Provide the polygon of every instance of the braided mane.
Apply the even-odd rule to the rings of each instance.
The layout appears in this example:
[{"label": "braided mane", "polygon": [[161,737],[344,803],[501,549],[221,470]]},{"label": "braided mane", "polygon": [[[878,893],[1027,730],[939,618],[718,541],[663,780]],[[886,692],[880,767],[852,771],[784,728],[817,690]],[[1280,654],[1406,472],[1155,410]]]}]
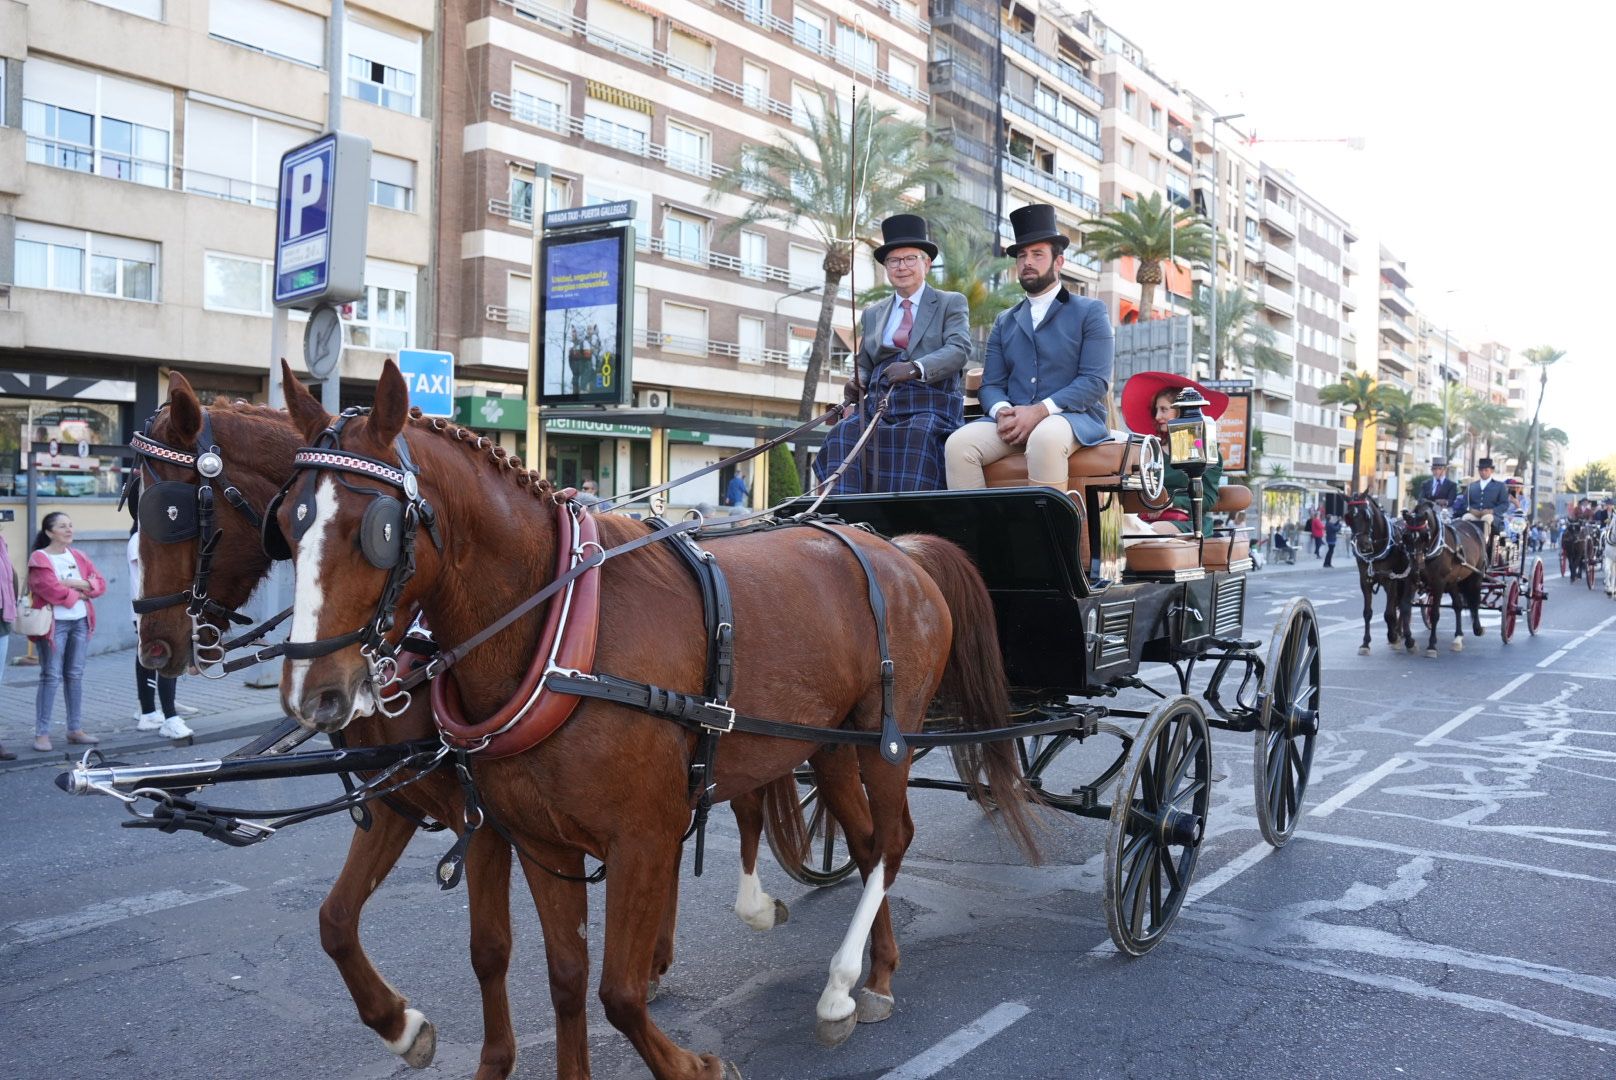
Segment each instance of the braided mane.
[{"label": "braided mane", "polygon": [[534,497],[557,503],[568,501],[571,497],[570,490],[558,490],[551,481],[536,470],[526,469],[522,460],[510,454],[487,437],[467,428],[454,424],[440,417],[426,418],[418,406],[412,406],[409,411],[409,419],[417,430],[429,431],[462,445],[469,453],[485,452],[500,475],[507,477],[519,488],[525,490]]}]

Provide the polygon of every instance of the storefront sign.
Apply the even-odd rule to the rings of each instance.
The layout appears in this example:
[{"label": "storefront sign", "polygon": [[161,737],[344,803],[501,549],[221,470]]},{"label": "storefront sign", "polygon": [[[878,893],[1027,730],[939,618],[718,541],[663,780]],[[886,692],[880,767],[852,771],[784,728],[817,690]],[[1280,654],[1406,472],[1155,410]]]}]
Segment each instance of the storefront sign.
[{"label": "storefront sign", "polygon": [[480,431],[525,431],[525,399],[474,395],[464,395],[455,400],[454,420],[458,423]]},{"label": "storefront sign", "polygon": [[[575,434],[614,438],[649,439],[652,430],[649,426],[630,424],[621,424],[567,417],[547,418],[542,422],[548,435]],[[710,438],[708,433],[682,429],[668,429],[669,441],[691,443],[707,443]]]},{"label": "storefront sign", "polygon": [[1224,476],[1246,476],[1250,470],[1249,451],[1251,440],[1251,402],[1253,385],[1250,380],[1207,381],[1204,385],[1228,395],[1230,404],[1218,421],[1218,437]]}]

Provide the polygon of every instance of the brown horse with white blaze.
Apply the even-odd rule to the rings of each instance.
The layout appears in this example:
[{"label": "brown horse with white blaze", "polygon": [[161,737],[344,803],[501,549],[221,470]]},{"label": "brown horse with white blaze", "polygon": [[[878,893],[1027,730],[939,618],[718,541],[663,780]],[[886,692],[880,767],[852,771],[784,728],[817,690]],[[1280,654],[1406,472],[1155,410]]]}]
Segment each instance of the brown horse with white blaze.
[{"label": "brown horse with white blaze", "polygon": [[[695,736],[682,727],[624,706],[587,698],[551,736],[517,756],[474,761],[476,781],[490,814],[514,836],[543,927],[557,1029],[557,1074],[570,1080],[590,1075],[583,999],[587,988],[587,943],[577,932],[587,913],[585,886],[555,874],[578,875],[586,852],[607,865],[605,954],[599,991],[609,1021],[628,1037],[658,1080],[719,1080],[739,1074],[717,1057],[680,1048],[651,1022],[644,1000],[660,922],[676,890],[681,841],[693,809],[688,780]],[[433,507],[443,546],[422,538],[397,603],[421,608],[442,647],[454,648],[551,581],[557,563],[559,496],[547,480],[409,413],[406,387],[394,364],[385,366],[372,412],[345,424],[339,450],[400,466],[400,442],[418,469],[419,495]],[[735,617],[735,685],[730,704],[742,712],[819,728],[880,729],[884,707],[877,630],[859,562],[840,539],[811,528],[785,528],[703,540],[729,577]],[[990,599],[963,551],[933,537],[909,544],[923,558],[952,572],[933,575],[904,549],[856,529],[837,529],[864,555],[886,599],[888,644],[894,668],[893,712],[903,732],[917,732],[945,671],[961,688],[966,726],[985,729],[1007,726],[1005,681],[998,649],[964,633],[993,623]],[[826,787],[827,804],[847,828],[866,887],[816,1010],[822,1039],[844,1038],[858,1018],[879,1019],[890,1013],[897,948],[872,948],[872,969],[857,1003],[851,994],[872,928],[889,927],[886,900],[913,832],[907,804],[908,758],[889,765],[871,745],[856,749],[868,810],[868,830],[842,789]],[[686,694],[700,694],[705,680],[706,640],[697,586],[664,544],[653,544],[602,564],[597,670]],[[295,481],[278,521],[291,537],[293,494],[314,510],[294,548],[297,578],[292,638],[300,643],[337,638],[375,617],[388,575],[365,559],[353,543],[373,497],[317,467]],[[370,667],[355,644],[325,655],[288,662],[281,682],[284,705],[307,725],[340,730],[370,689]],[[541,609],[467,652],[451,674],[465,716],[474,721],[498,712],[516,691],[541,636]],[[719,802],[787,776],[817,748],[813,742],[734,733],[722,738],[713,777]],[[1002,741],[983,746],[981,760],[1002,820],[1031,853],[1031,825],[1013,747]],[[332,420],[287,371],[288,409],[307,438],[314,442]],[[643,524],[606,514],[598,519],[600,543],[608,549],[644,535]]]}]

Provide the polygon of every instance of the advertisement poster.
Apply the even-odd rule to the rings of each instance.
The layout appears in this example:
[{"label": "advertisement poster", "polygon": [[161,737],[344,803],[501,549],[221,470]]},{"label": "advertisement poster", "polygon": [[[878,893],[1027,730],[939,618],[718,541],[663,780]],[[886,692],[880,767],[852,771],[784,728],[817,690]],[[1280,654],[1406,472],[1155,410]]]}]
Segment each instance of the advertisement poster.
[{"label": "advertisement poster", "polygon": [[1249,451],[1251,439],[1251,405],[1253,385],[1247,380],[1206,381],[1206,387],[1223,392],[1229,396],[1229,406],[1218,422],[1218,434],[1224,474],[1228,476],[1245,476],[1249,471]]},{"label": "advertisement poster", "polygon": [[543,310],[540,382],[540,400],[546,404],[622,404],[626,385],[624,333],[631,294],[625,295],[623,229],[612,229],[580,236],[545,241],[542,299]]}]

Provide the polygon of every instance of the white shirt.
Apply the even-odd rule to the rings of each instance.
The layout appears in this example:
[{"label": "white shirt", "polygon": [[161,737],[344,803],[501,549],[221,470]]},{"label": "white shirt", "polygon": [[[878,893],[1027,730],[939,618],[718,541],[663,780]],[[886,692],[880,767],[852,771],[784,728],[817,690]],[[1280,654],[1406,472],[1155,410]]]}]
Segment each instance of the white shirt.
[{"label": "white shirt", "polygon": [[[80,578],[80,569],[70,549],[60,554],[46,553],[60,582]],[[58,621],[73,621],[85,618],[88,614],[86,602],[80,593],[76,603],[68,607],[53,605],[54,618]]]},{"label": "white shirt", "polygon": [[[1032,325],[1035,330],[1046,317],[1062,286],[1058,280],[1042,293],[1028,298],[1029,310]],[[1060,414],[1063,410],[1051,397],[1042,401],[1051,416]],[[1002,409],[1011,407],[1008,402],[1000,402],[994,406],[989,416],[996,417]]]},{"label": "white shirt", "polygon": [[[917,317],[920,303],[927,286],[923,279],[917,290],[907,298],[894,293],[893,302],[881,338],[883,346],[894,347],[893,336],[902,319],[903,311],[903,303],[907,300],[911,306],[912,317]],[[920,378],[924,380],[924,371],[918,360],[911,360],[920,372]]]}]

